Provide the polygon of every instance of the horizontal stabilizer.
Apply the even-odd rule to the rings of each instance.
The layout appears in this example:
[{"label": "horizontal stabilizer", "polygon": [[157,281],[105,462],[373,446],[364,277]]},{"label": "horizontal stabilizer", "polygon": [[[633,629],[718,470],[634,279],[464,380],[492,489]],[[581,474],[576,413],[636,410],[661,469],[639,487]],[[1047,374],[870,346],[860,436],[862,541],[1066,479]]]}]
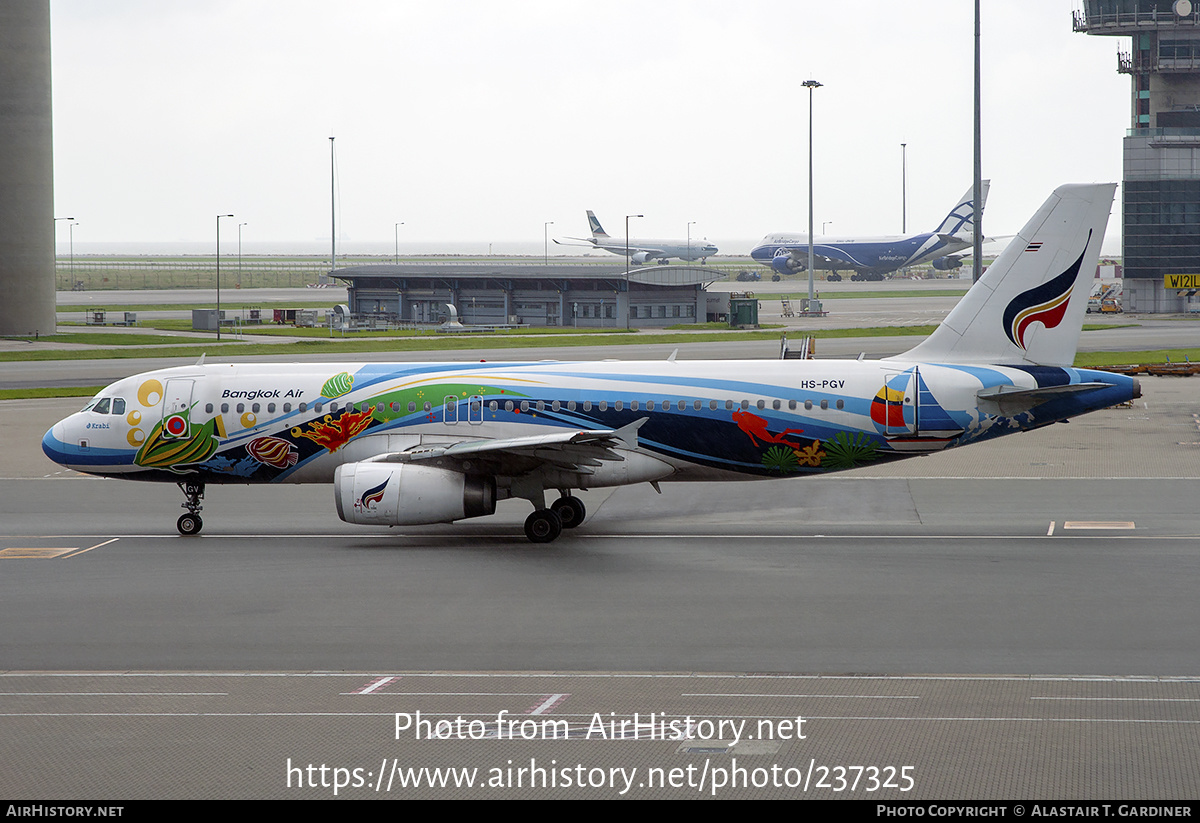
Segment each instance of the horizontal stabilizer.
[{"label": "horizontal stabilizer", "polygon": [[980,409],[987,413],[1009,417],[1026,412],[1040,404],[1065,395],[1081,393],[1111,387],[1106,383],[1092,382],[1026,389],[1011,385],[1006,385],[984,389],[977,393]]}]

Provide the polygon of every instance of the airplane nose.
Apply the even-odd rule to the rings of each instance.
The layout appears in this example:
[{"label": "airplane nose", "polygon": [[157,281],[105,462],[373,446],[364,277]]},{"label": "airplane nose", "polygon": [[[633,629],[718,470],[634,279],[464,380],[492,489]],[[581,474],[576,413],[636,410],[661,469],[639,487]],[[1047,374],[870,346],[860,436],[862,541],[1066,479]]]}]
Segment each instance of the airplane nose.
[{"label": "airplane nose", "polygon": [[61,465],[65,464],[66,456],[63,450],[65,431],[64,423],[59,422],[49,429],[44,436],[42,442],[43,451],[50,460]]}]

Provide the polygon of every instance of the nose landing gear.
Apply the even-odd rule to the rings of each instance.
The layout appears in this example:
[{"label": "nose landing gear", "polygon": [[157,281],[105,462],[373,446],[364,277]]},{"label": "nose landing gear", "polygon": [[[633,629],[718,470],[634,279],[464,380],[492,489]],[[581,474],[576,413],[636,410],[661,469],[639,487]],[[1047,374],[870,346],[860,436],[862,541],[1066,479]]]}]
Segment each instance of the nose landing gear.
[{"label": "nose landing gear", "polygon": [[180,505],[189,511],[177,520],[177,529],[181,535],[188,536],[198,534],[204,525],[199,513],[202,509],[201,501],[204,496],[204,483],[181,481],[176,484],[185,495],[185,502]]}]

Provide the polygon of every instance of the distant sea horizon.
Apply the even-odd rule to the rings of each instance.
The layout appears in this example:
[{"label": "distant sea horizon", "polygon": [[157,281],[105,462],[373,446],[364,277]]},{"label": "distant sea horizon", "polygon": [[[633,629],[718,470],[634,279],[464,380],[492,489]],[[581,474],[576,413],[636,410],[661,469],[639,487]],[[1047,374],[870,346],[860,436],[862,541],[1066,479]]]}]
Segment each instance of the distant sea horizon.
[{"label": "distant sea horizon", "polygon": [[[565,258],[591,257],[600,259],[616,257],[610,253],[581,246],[550,245],[548,250],[539,243],[516,241],[485,241],[441,242],[432,241],[417,243],[399,243],[399,256],[511,256]],[[73,252],[77,256],[137,256],[156,257],[179,256],[214,256],[215,248],[213,241],[83,241],[76,238]],[[303,241],[242,241],[243,256],[306,256],[327,258],[330,252],[329,240]],[[391,257],[398,252],[394,243],[342,240],[337,247],[337,258],[362,256]],[[757,240],[714,240],[722,250],[718,257],[745,258],[758,243]],[[1120,237],[1107,239],[1100,256],[1106,259],[1119,259],[1122,253]],[[221,258],[237,257],[237,243],[235,239],[222,241]],[[71,253],[70,245],[60,240],[56,246],[56,256],[63,259]],[[984,253],[988,259],[1000,254],[1002,245]]]}]

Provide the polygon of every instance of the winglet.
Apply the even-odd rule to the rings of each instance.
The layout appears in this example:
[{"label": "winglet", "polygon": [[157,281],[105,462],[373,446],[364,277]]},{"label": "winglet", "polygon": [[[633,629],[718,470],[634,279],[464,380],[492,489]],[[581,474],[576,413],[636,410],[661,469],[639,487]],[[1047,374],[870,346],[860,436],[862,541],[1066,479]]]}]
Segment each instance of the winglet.
[{"label": "winglet", "polygon": [[199,358],[195,364],[197,366],[204,365],[205,357],[206,353],[202,353]]}]

